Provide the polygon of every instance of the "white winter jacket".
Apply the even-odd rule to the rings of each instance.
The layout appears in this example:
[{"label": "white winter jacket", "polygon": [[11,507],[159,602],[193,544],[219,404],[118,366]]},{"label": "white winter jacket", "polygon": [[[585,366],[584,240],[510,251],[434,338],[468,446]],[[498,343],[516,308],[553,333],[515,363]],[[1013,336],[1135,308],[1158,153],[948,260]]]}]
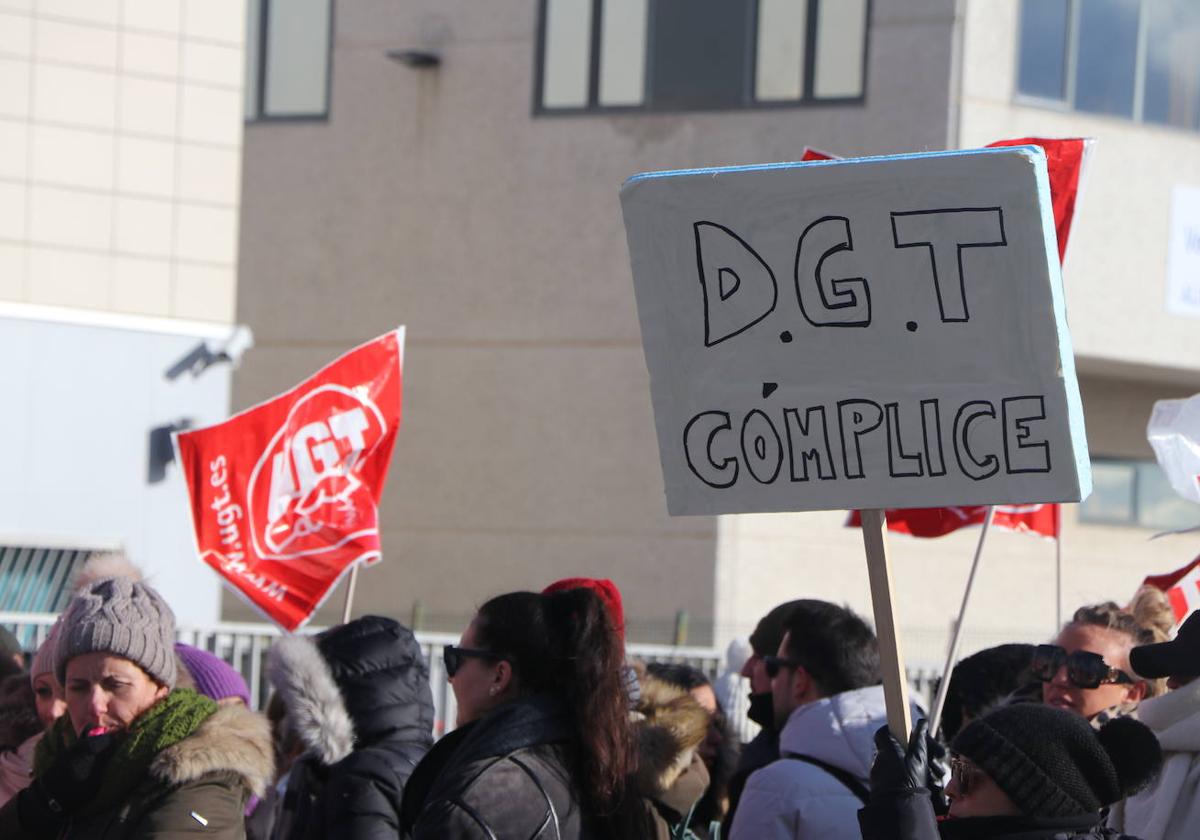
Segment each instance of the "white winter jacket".
[{"label": "white winter jacket", "polygon": [[1200,838],[1200,678],[1184,687],[1141,703],[1138,708],[1139,720],[1149,726],[1158,738],[1164,754],[1164,764],[1158,779],[1150,788],[1116,805],[1110,814],[1109,822],[1112,827],[1144,840],[1178,840],[1182,838]]},{"label": "white winter jacket", "polygon": [[[857,812],[863,803],[841,782],[817,766],[784,757],[750,775],[737,809],[730,836],[731,840],[816,840],[859,837]],[[805,754],[846,771],[866,784],[875,751],[873,737],[876,730],[887,723],[883,687],[877,686],[841,693],[794,709],[780,734],[780,752]]]}]

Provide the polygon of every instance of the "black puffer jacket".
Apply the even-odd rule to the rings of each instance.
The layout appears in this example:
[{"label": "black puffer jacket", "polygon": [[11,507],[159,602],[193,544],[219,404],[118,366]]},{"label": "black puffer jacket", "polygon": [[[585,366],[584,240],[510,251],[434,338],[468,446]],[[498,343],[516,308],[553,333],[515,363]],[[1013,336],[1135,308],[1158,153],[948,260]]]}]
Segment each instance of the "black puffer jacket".
[{"label": "black puffer jacket", "polygon": [[1021,816],[979,817],[957,819],[949,818],[939,822],[935,818],[928,791],[905,790],[886,796],[873,791],[871,804],[859,811],[859,821],[863,840],[1137,840],[1103,826],[1100,813],[1068,818],[1044,818]]},{"label": "black puffer jacket", "polygon": [[570,731],[567,714],[556,699],[538,696],[507,703],[490,714],[447,735],[427,755],[413,775],[403,800],[403,835],[414,840],[444,840],[448,838],[506,838],[570,840],[587,840],[595,835],[580,809],[579,799],[568,772]]},{"label": "black puffer jacket", "polygon": [[287,709],[287,722],[307,749],[293,766],[281,810],[271,836],[280,840],[335,837],[357,840],[398,837],[400,807],[406,781],[432,744],[433,708],[426,664],[419,644],[409,630],[389,618],[368,616],[331,629],[315,637],[292,636],[274,644],[270,652],[269,674]]}]

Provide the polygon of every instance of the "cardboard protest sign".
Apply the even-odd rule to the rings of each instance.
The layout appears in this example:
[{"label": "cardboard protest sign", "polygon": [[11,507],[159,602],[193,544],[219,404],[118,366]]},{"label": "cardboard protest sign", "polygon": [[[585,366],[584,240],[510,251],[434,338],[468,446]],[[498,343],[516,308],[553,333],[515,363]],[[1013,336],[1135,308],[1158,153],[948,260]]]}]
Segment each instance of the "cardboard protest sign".
[{"label": "cardboard protest sign", "polygon": [[[982,525],[987,516],[987,506],[951,506],[935,508],[886,509],[887,526],[890,531],[923,538],[940,537],[969,526]],[[1059,506],[1052,504],[1033,504],[1029,505],[1001,505],[995,507],[991,525],[1014,531],[1032,533],[1055,539],[1059,533]],[[846,523],[846,527],[859,527],[861,523],[860,511],[851,511]]]},{"label": "cardboard protest sign", "polygon": [[196,541],[201,560],[224,578],[225,582],[283,628],[292,631],[306,623],[345,572],[358,562],[373,563],[382,556],[377,512],[401,416],[403,333],[402,327],[350,351],[290,391],[214,426],[175,435],[176,455],[186,477]]},{"label": "cardboard protest sign", "polygon": [[1090,492],[1090,469],[1064,306],[1044,155],[1039,148],[1017,148],[644,174],[628,180],[621,193],[669,510],[681,514],[1078,501]]}]

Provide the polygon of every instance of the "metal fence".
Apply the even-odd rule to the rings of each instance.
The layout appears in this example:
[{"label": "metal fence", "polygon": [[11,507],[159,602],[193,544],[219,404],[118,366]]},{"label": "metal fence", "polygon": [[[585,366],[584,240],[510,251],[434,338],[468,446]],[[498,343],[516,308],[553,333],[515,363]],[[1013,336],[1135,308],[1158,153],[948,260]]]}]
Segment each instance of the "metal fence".
[{"label": "metal fence", "polygon": [[[178,641],[212,652],[241,672],[250,689],[252,707],[261,709],[271,692],[265,669],[265,655],[273,641],[281,636],[281,631],[273,626],[260,623],[221,623],[207,628],[182,627],[177,630]],[[435,737],[452,729],[456,714],[455,699],[446,676],[441,651],[444,645],[458,643],[456,634],[416,633],[430,668],[430,681],[435,709]],[[724,653],[713,648],[631,644],[626,648],[629,657],[646,662],[670,662],[687,664],[699,669],[715,682],[723,667]],[[50,613],[0,612],[0,625],[15,633],[30,654],[43,642],[57,616]],[[724,712],[742,741],[748,741],[757,731],[757,726],[747,719],[749,682],[743,679],[743,689],[734,693],[734,704]],[[928,708],[937,684],[937,675],[929,669],[912,669],[908,675],[917,700]]]}]

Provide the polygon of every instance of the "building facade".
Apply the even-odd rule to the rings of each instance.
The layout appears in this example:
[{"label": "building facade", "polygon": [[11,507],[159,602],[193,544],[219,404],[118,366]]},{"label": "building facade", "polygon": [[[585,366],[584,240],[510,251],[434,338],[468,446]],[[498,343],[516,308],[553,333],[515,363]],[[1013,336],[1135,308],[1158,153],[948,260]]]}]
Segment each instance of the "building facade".
[{"label": "building facade", "polygon": [[171,461],[170,431],[222,420],[229,412],[230,366],[217,357],[244,349],[249,335],[234,328],[241,161],[245,3],[190,0],[0,0],[0,386],[5,396],[0,425],[0,588],[0,611],[54,611],[62,605],[71,571],[93,551],[124,549],[166,595],[184,623],[204,625],[219,619],[220,583],[196,560],[182,483]]},{"label": "building facade", "polygon": [[[248,90],[237,313],[255,332],[258,345],[234,378],[234,403],[241,408],[271,396],[358,342],[407,323],[405,415],[382,513],[385,562],[363,572],[357,610],[388,613],[431,630],[458,631],[488,595],[581,574],[612,577],[624,592],[629,636],[641,642],[719,643],[749,631],[762,613],[786,597],[821,596],[870,612],[860,535],[843,527],[845,512],[671,519],[667,517],[617,191],[624,179],[641,171],[795,160],[807,145],[845,156],[970,147],[1013,136],[1096,137],[1064,281],[1099,489],[1091,503],[1065,512],[1063,603],[1130,596],[1141,576],[1189,561],[1187,538],[1146,539],[1199,518],[1165,489],[1143,434],[1153,400],[1193,393],[1200,382],[1200,344],[1186,339],[1196,320],[1169,302],[1167,252],[1174,189],[1200,186],[1200,150],[1194,82],[1172,82],[1172,68],[1196,51],[1159,47],[1169,29],[1198,38],[1184,2],[1096,0],[1133,13],[1129,76],[1093,82],[1092,39],[1127,42],[1128,29],[1098,23],[1088,0],[972,4],[943,0],[738,0],[503,0],[482,16],[473,4],[306,1],[287,21],[265,0],[250,15],[259,32]],[[1049,636],[1056,622],[1053,542],[1000,532],[990,538],[967,645]],[[941,656],[977,531],[930,541],[893,539],[899,615],[910,658],[929,663]],[[1057,34],[1062,46],[1056,93],[1053,61],[1037,62]],[[242,606],[226,598],[225,617],[249,617]],[[1057,25],[1042,6],[1062,7]],[[1181,15],[1165,28],[1162,9]]]}]

